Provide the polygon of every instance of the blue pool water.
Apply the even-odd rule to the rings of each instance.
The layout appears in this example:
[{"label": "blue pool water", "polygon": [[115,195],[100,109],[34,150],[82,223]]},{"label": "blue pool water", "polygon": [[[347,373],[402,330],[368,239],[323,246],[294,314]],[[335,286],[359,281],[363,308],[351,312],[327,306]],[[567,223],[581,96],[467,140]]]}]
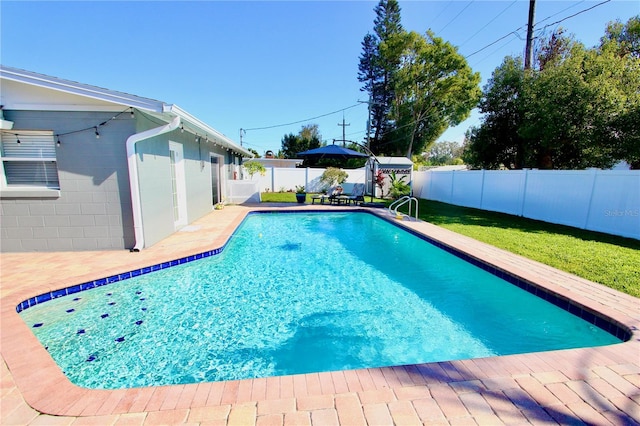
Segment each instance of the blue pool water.
[{"label": "blue pool water", "polygon": [[408,364],[611,344],[621,340],[589,323],[473,265],[374,215],[363,213],[274,213],[248,215],[221,254],[41,303],[22,311],[21,316],[71,381],[82,387],[107,389],[239,379],[301,373]]}]

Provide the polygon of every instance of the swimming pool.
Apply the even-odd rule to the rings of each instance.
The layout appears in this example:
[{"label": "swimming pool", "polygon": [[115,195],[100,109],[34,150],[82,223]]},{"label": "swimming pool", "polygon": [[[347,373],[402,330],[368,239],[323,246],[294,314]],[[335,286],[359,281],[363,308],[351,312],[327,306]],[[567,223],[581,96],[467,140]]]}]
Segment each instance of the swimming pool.
[{"label": "swimming pool", "polygon": [[[211,252],[218,255],[144,275],[145,270],[130,273],[139,277],[69,295],[40,305],[36,299],[20,306],[23,317],[72,381],[82,386],[111,388],[206,381],[423,362],[616,343],[620,340],[581,320],[379,218],[363,213],[327,213],[317,214],[261,214],[248,217],[222,252]],[[190,342],[209,342],[209,346],[185,350]],[[87,287],[117,280],[111,277]],[[480,325],[478,318],[488,319],[490,324]],[[444,331],[434,338],[433,330]],[[333,346],[336,355],[327,354]],[[103,339],[97,335],[107,330]]]}]

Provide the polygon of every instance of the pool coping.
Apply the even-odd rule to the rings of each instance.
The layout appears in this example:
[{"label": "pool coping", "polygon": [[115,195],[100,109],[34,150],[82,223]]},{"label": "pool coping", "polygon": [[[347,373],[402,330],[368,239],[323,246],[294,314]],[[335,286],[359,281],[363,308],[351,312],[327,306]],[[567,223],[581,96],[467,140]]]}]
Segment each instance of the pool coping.
[{"label": "pool coping", "polygon": [[[321,395],[349,395],[359,388],[363,392],[363,382],[375,389],[400,389],[417,386],[429,388],[431,384],[455,384],[502,379],[519,375],[556,371],[571,380],[584,377],[586,370],[613,365],[631,365],[635,375],[640,374],[640,344],[638,299],[454,233],[424,222],[404,221],[398,224],[414,233],[422,234],[453,249],[462,251],[481,262],[489,264],[566,299],[570,299],[589,310],[611,319],[632,333],[627,342],[606,346],[416,365],[285,376],[276,380],[279,384],[286,382],[294,386],[289,394],[297,397],[296,382],[301,396],[308,396],[312,384],[327,384],[313,394]],[[245,403],[249,401],[281,401],[282,391],[274,398],[268,398],[268,388],[257,398],[251,398],[254,387],[267,387],[274,380],[260,379],[113,390],[95,390],[80,388],[69,381],[16,312],[16,305],[39,294],[78,284],[62,281],[43,283],[37,288],[31,288],[7,294],[3,283],[2,308],[2,355],[24,400],[37,411],[51,415],[79,417],[176,410],[177,408],[212,407]],[[225,232],[208,243],[211,251],[224,247],[231,233],[248,213],[271,210],[266,207],[244,208],[230,222]],[[322,211],[326,209],[308,206],[281,210],[286,211]],[[341,210],[364,210],[390,220],[383,210],[351,208]],[[94,279],[112,275],[95,271]],[[126,264],[110,270],[126,269]],[[206,401],[196,397],[207,394]],[[339,210],[334,206],[325,210]],[[171,259],[160,259],[163,264]]]}]

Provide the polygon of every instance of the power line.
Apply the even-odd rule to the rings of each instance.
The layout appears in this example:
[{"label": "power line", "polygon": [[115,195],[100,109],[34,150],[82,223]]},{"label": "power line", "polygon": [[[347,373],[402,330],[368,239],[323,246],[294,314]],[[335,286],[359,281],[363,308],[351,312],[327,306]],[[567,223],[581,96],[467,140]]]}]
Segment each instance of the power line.
[{"label": "power line", "polygon": [[563,9],[556,13],[547,17],[540,21],[536,23],[536,25],[540,25],[541,24],[545,21],[564,12],[577,6],[585,2],[587,0],[581,0],[581,1],[577,3],[567,7],[568,8]]},{"label": "power line", "polygon": [[449,1],[446,5],[440,12],[433,20],[435,22],[437,22],[438,18],[444,13],[453,2],[451,1]]},{"label": "power line", "polygon": [[[466,59],[488,48],[502,40],[512,35],[516,35],[520,39],[518,32],[527,26],[526,24],[510,32],[485,46],[475,51],[470,54],[465,56]],[[582,10],[555,22],[550,24],[545,25],[541,30],[535,30],[537,31],[541,31],[550,26],[552,26],[588,11],[607,3],[612,0],[606,0],[586,9]],[[534,26],[534,27],[554,16],[558,15],[561,11],[549,16],[538,22]],[[568,10],[567,8],[562,11]]]},{"label": "power line", "polygon": [[611,1],[612,0],[606,0],[586,9],[584,9],[574,14],[557,21],[550,24],[545,25],[540,31],[544,31],[548,27],[556,25],[564,21],[574,17],[588,11],[607,3]]},{"label": "power line", "polygon": [[362,105],[360,102],[356,104],[352,105],[332,112],[313,117],[293,122],[282,124],[261,127],[242,129],[242,130],[246,131],[263,130],[275,128],[288,126],[305,122],[328,116],[334,114]]},{"label": "power line", "polygon": [[[471,64],[472,68],[474,68],[479,64],[487,59],[488,59],[494,54],[499,51],[500,51],[507,46],[517,40],[513,39],[510,39],[505,42],[506,43],[501,44],[495,49],[490,52],[485,56],[482,57],[476,61]],[[523,41],[524,39],[520,37],[520,36],[516,34],[517,35],[519,40]]]},{"label": "power line", "polygon": [[463,9],[446,24],[439,32],[440,33],[441,33],[454,21],[475,1],[473,0],[471,0]]},{"label": "power line", "polygon": [[503,36],[491,43],[475,51],[468,55],[466,55],[466,59],[488,48],[506,38],[512,35],[516,35],[519,39],[520,38],[519,34],[517,32],[526,27],[526,24],[517,29]]},{"label": "power line", "polygon": [[518,0],[515,0],[511,3],[499,13],[492,19],[488,22],[475,33],[471,36],[459,46],[457,47],[461,47],[473,38],[490,24],[493,22],[510,8],[518,2]]}]

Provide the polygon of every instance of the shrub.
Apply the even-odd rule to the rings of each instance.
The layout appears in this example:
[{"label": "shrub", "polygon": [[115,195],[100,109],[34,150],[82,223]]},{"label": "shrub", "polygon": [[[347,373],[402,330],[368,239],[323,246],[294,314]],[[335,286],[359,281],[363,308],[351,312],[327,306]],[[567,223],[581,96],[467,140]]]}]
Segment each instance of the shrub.
[{"label": "shrub", "polygon": [[250,177],[251,179],[255,173],[260,173],[261,177],[262,175],[263,177],[266,172],[266,168],[260,163],[256,161],[249,161],[243,164],[243,165]]},{"label": "shrub", "polygon": [[348,174],[343,170],[339,168],[333,167],[328,167],[323,173],[320,178],[320,182],[325,186],[325,188],[331,187],[344,183],[348,177]]},{"label": "shrub", "polygon": [[390,173],[390,184],[389,195],[394,199],[398,199],[406,195],[409,195],[411,191],[410,185],[408,183],[404,182],[405,176],[398,178],[395,172]]}]

